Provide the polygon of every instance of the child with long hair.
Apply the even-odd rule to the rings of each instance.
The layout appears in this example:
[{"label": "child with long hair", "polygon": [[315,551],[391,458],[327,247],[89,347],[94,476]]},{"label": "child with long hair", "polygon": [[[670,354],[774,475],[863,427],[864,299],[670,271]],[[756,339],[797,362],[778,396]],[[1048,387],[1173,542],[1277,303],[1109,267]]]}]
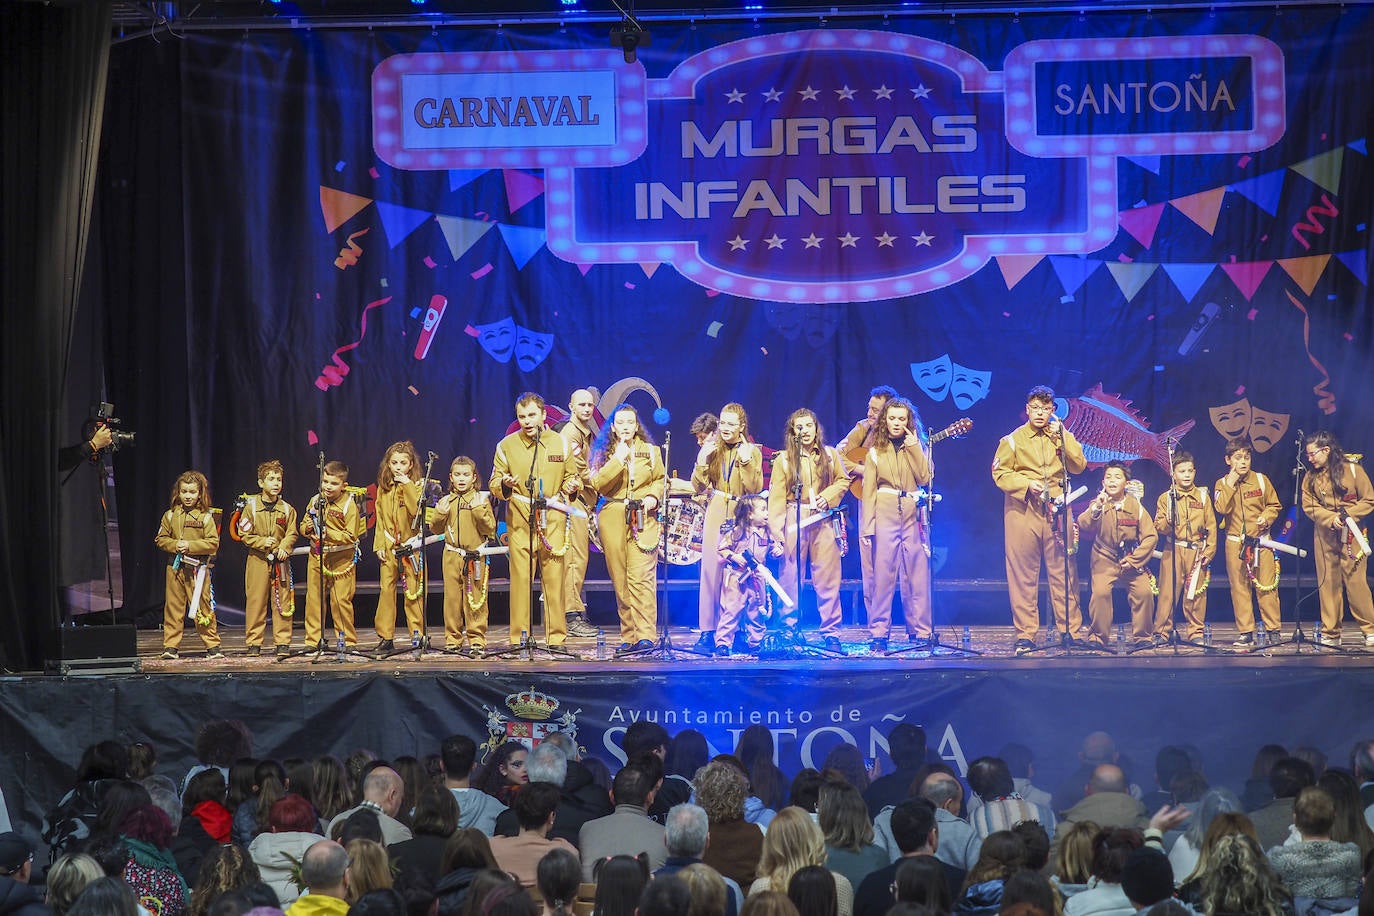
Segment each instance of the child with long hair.
[{"label": "child with long hair", "polygon": [[466,641],[468,652],[479,653],[485,650],[488,616],[489,558],[474,552],[496,532],[496,521],[489,494],[481,490],[482,483],[475,461],[468,456],[458,456],[450,463],[449,492],[436,503],[431,529],[444,534],[443,560],[445,645],[448,650],[460,650]]},{"label": "child with long hair", "polygon": [[590,460],[591,487],[603,498],[597,515],[603,553],[615,591],[621,624],[620,651],[651,648],[656,634],[656,581],[659,528],[657,513],[666,474],[661,452],[651,441],[634,407],[621,403],[595,439]]},{"label": "child with long hair", "polygon": [[423,635],[425,627],[422,599],[424,570],[422,548],[407,556],[397,556],[397,550],[406,546],[420,530],[416,522],[423,498],[419,455],[412,441],[406,440],[390,445],[379,467],[376,485],[374,540],[373,548],[380,562],[380,589],[374,624],[379,641],[375,651],[388,652],[393,649],[396,617],[396,590],[399,585],[404,591],[404,605],[408,628]]},{"label": "child with long hair", "polygon": [[744,495],[736,501],[732,526],[727,534],[722,530],[718,547],[722,571],[719,596],[720,613],[715,632],[715,656],[722,658],[730,656],[737,631],[744,632],[747,650],[756,652],[772,615],[772,597],[765,583],[766,562],[769,556],[778,556],[782,548],[770,538],[767,500],[758,495]]},{"label": "child with long hair", "polygon": [[163,515],[155,542],[157,547],[169,556],[165,579],[165,593],[162,659],[177,659],[189,603],[195,598],[199,581],[198,606],[192,609],[196,631],[204,643],[207,659],[224,657],[217,630],[210,568],[219,545],[219,532],[210,502],[208,483],[204,475],[197,470],[187,470],[178,477],[171,492],[169,509]]}]

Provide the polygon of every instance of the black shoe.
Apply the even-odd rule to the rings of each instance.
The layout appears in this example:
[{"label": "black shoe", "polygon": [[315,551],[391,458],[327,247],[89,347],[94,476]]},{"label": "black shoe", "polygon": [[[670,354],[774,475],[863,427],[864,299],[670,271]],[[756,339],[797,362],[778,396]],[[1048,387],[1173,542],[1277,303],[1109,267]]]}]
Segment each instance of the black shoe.
[{"label": "black shoe", "polygon": [[655,646],[654,641],[649,639],[640,639],[634,646],[634,650],[652,650]]},{"label": "black shoe", "polygon": [[931,638],[923,637],[908,634],[908,640],[909,644],[907,648],[914,649],[928,649],[931,644]]},{"label": "black shoe", "polygon": [[1281,630],[1267,630],[1267,643],[1271,646],[1283,641],[1284,638]]},{"label": "black shoe", "polygon": [[226,655],[219,646],[208,648],[206,654],[206,659],[223,659]]},{"label": "black shoe", "polygon": [[248,646],[246,650],[246,655],[250,657],[256,657],[261,655],[261,647],[254,645],[252,646]]},{"label": "black shoe", "polygon": [[1034,642],[1028,639],[1017,639],[1014,645],[1014,654],[1017,656],[1024,656],[1035,652],[1037,648]]},{"label": "black shoe", "polygon": [[745,633],[741,630],[736,632],[731,649],[734,654],[746,654],[752,651]]},{"label": "black shoe", "polygon": [[160,654],[159,658],[166,660],[175,660],[179,658],[179,650],[176,648],[167,648]]},{"label": "black shoe", "polygon": [[378,642],[374,650],[377,653],[385,653],[394,651],[394,639],[383,639]]},{"label": "black shoe", "polygon": [[290,653],[290,649],[288,645],[277,645],[275,648],[275,657],[280,658],[286,657]]},{"label": "black shoe", "polygon": [[700,634],[694,648],[698,650],[709,653],[713,651],[715,644],[715,630],[703,630]]},{"label": "black shoe", "polygon": [[630,643],[626,642],[622,642],[615,651],[617,655],[623,653],[630,651],[632,647]]},{"label": "black shoe", "polygon": [[869,652],[873,654],[884,653],[888,651],[889,641],[887,638],[878,638],[876,637],[870,640],[869,648]]},{"label": "black shoe", "polygon": [[836,636],[829,636],[824,639],[823,645],[825,650],[834,653],[842,655],[847,654],[842,642]]},{"label": "black shoe", "polygon": [[1255,646],[1255,637],[1253,633],[1243,633],[1233,642],[1233,646],[1245,648],[1251,648]]},{"label": "black shoe", "polygon": [[796,628],[787,629],[785,636],[788,641],[794,645],[800,647],[804,647],[808,645],[807,639],[804,633],[800,630]]},{"label": "black shoe", "polygon": [[718,645],[714,647],[714,656],[718,658],[729,658],[731,654],[731,651],[729,647],[724,645]]},{"label": "black shoe", "polygon": [[1145,638],[1132,640],[1129,647],[1133,651],[1140,651],[1155,648],[1156,644],[1151,639]]},{"label": "black shoe", "polygon": [[1162,646],[1168,644],[1170,641],[1170,634],[1156,633],[1152,637],[1152,642],[1154,646]]}]

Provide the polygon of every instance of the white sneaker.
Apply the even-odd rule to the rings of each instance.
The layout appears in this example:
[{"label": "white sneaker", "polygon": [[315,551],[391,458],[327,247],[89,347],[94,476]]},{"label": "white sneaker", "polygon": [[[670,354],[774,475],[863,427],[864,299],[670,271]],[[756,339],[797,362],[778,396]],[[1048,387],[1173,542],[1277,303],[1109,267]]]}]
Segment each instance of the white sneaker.
[{"label": "white sneaker", "polygon": [[1374,648],[1374,634],[1366,634],[1364,640],[1366,648]]},{"label": "white sneaker", "polygon": [[1319,632],[1316,636],[1316,641],[1318,645],[1328,647],[1339,647],[1341,644],[1341,636],[1328,636]]}]

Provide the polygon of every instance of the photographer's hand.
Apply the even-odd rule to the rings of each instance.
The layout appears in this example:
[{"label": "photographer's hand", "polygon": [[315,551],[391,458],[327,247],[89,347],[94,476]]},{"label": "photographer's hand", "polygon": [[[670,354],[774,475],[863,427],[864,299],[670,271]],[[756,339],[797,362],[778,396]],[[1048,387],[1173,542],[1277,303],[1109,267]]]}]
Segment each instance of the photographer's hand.
[{"label": "photographer's hand", "polygon": [[108,425],[101,423],[97,427],[89,442],[92,452],[97,452],[108,447],[112,444],[113,439],[111,431]]}]

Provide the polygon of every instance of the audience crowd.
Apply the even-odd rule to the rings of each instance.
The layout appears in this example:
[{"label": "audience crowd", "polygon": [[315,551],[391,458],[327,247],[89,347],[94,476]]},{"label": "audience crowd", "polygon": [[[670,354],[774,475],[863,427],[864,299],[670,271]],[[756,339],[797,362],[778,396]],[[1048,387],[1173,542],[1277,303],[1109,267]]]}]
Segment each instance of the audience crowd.
[{"label": "audience crowd", "polygon": [[1189,745],[1162,748],[1151,775],[1129,772],[1108,734],[1084,738],[1075,777],[1052,793],[1034,784],[1033,753],[1018,743],[970,762],[963,774],[929,755],[923,729],[899,723],[888,736],[891,773],[871,772],[858,748],[841,744],[815,769],[784,775],[768,728],[745,729],[733,753],[711,757],[705,737],[691,729],[672,736],[656,723],[636,722],[622,736],[626,763],[614,772],[558,732],[529,747],[514,741],[492,747],[465,735],[450,735],[429,757],[383,760],[361,748],[345,758],[255,759],[248,730],[238,721],[212,721],[202,726],[196,740],[197,764],[177,781],[159,773],[151,742],[98,742],[84,751],[72,786],[45,816],[41,836],[48,854],[18,831],[0,832],[0,916],[201,916],[355,914],[370,916],[959,916],[1131,916],[1139,912],[1185,916],[1374,916],[1374,739],[1354,744],[1347,769],[1332,767],[1313,749],[1264,745],[1241,792],[1210,784],[1199,752]]}]

